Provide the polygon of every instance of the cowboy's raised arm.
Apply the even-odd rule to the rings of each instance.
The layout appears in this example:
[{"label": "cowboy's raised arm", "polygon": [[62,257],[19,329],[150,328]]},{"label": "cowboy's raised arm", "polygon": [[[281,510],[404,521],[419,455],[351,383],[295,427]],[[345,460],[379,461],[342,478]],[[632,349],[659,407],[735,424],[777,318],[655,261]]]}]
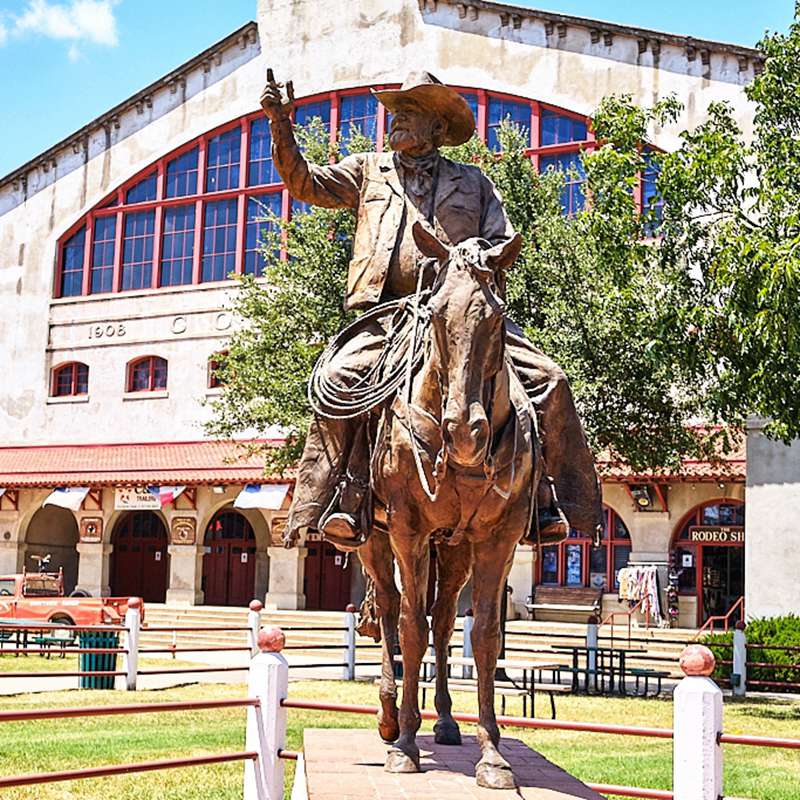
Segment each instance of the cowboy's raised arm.
[{"label": "cowboy's raised arm", "polygon": [[286,82],[287,100],[283,99],[282,84],[275,81],[272,70],[267,69],[267,83],[261,97],[261,105],[270,122],[273,161],[291,196],[299,201],[330,208],[346,207],[354,209],[358,207],[363,168],[363,155],[349,156],[337,164],[321,166],[309,163],[302,155],[295,139],[290,114],[294,100],[292,82]]}]

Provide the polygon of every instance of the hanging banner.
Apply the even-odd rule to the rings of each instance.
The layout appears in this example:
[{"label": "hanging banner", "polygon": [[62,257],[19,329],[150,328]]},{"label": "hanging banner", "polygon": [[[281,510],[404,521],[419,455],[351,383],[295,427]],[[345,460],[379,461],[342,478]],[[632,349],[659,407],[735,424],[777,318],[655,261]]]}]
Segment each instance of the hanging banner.
[{"label": "hanging banner", "polygon": [[0,487],[0,497],[2,497],[6,492],[7,491],[6,488]]},{"label": "hanging banner", "polygon": [[282,506],[291,484],[247,484],[238,495],[234,502],[234,508],[250,509],[257,508],[271,510],[279,510]]},{"label": "hanging banner", "polygon": [[43,502],[43,506],[51,505],[65,508],[74,511],[79,511],[82,504],[91,487],[61,487],[54,490]]}]

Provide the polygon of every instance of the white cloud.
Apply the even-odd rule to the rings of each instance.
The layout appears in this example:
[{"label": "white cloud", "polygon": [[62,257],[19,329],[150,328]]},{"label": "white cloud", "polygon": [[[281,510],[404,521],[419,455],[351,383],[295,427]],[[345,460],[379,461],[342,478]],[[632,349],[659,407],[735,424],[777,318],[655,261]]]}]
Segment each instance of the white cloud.
[{"label": "white cloud", "polygon": [[0,22],[0,47],[4,44],[7,38],[7,30],[1,20]]},{"label": "white cloud", "polygon": [[13,32],[18,35],[35,34],[54,39],[71,40],[73,44],[69,52],[70,59],[74,60],[73,55],[79,52],[74,43],[83,41],[110,46],[116,46],[118,42],[114,10],[117,0],[71,0],[67,3],[52,3],[47,0],[29,0],[27,8],[14,19]]},{"label": "white cloud", "polygon": [[68,59],[72,62],[75,62],[79,60],[83,57],[83,54],[75,43],[70,45],[70,46],[67,52]]}]

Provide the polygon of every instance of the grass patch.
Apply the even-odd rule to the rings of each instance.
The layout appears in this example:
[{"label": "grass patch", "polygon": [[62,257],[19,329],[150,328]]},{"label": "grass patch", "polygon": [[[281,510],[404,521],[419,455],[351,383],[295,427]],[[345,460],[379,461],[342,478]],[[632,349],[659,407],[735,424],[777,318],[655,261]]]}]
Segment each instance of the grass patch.
[{"label": "grass patch", "polygon": [[[0,773],[13,774],[239,750],[244,748],[244,709],[204,711],[4,724],[0,741]],[[585,781],[667,788],[671,786],[671,742],[650,739],[555,731],[523,731],[508,729],[503,734],[521,738],[544,755]],[[242,800],[242,764],[232,764],[4,790],[3,800],[62,800],[66,798],[138,800]],[[795,751],[725,746],[725,788],[728,795],[769,800],[796,800],[800,777],[800,760]],[[246,696],[245,685],[194,685],[165,690],[133,693],[68,691],[0,699],[1,709],[192,700]],[[557,697],[559,718],[656,727],[672,727],[672,704],[669,700],[579,697]],[[750,699],[725,703],[725,731],[733,733],[800,738],[800,703]],[[376,688],[367,682],[293,681],[290,689],[292,697],[376,705]],[[370,716],[290,710],[287,747],[300,750],[305,727],[374,728],[374,720]],[[475,711],[475,694],[454,692],[454,706],[459,711]],[[287,762],[287,788],[293,775],[294,763]],[[544,713],[547,706],[543,697],[538,711]],[[512,703],[508,710],[510,714],[521,713]],[[432,723],[425,723],[423,729],[430,732]]]}]

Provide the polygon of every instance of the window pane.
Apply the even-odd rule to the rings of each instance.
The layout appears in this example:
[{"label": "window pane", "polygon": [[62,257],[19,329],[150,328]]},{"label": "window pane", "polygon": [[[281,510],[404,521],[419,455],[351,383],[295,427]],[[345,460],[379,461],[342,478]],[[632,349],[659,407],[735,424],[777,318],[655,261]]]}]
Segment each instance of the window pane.
[{"label": "window pane", "polygon": [[547,546],[542,548],[542,583],[557,583],[558,579],[558,546]]},{"label": "window pane", "polygon": [[98,293],[111,292],[113,288],[113,272],[115,249],[116,221],[116,215],[112,216],[99,218],[95,220],[92,250],[91,281],[91,293]]},{"label": "window pane", "polygon": [[54,396],[69,396],[73,394],[73,365],[67,365],[57,370],[54,382]]},{"label": "window pane", "polygon": [[498,131],[503,121],[508,120],[519,127],[526,141],[526,145],[530,145],[530,131],[531,111],[530,104],[493,97],[489,97],[487,141],[488,148],[498,152],[501,148],[498,136]]},{"label": "window pane", "polygon": [[82,292],[82,283],[84,259],[85,239],[86,230],[84,226],[65,242],[62,252],[62,267],[60,291],[60,296],[79,296]]},{"label": "window pane", "polygon": [[697,548],[693,547],[679,547],[675,549],[677,561],[677,566],[679,574],[678,584],[680,592],[691,593],[696,593],[696,566]]},{"label": "window pane", "polygon": [[129,204],[156,200],[157,188],[157,175],[154,171],[153,173],[129,189],[126,194],[126,203]]},{"label": "window pane", "polygon": [[625,524],[619,516],[614,513],[613,516],[613,539],[630,539],[630,534]]},{"label": "window pane", "polygon": [[585,141],[588,135],[586,121],[577,120],[542,107],[541,114],[541,131],[540,144],[544,146],[576,141]]},{"label": "window pane", "polygon": [[631,549],[632,548],[628,545],[613,546],[614,574],[614,588],[619,588],[618,573],[619,570],[627,566]]},{"label": "window pane", "polygon": [[186,206],[172,207],[164,209],[160,282],[162,286],[183,285],[192,283],[195,218],[195,208],[193,204]]},{"label": "window pane", "polygon": [[655,236],[663,220],[663,199],[658,195],[657,183],[660,169],[658,165],[648,153],[645,157],[646,167],[642,174],[642,209],[644,214],[649,214],[646,220],[644,232],[647,237]]},{"label": "window pane", "polygon": [[205,207],[203,245],[202,282],[225,280],[235,267],[235,255],[237,212],[237,200],[225,200],[207,203]]},{"label": "window pane", "polygon": [[126,290],[146,288],[151,286],[155,210],[125,214],[122,265],[122,290]]},{"label": "window pane", "polygon": [[263,219],[270,213],[280,217],[281,209],[281,192],[272,193],[249,197],[247,203],[247,219],[244,264],[244,273],[258,276],[262,275],[265,262],[262,253],[265,233],[275,227],[273,223]]},{"label": "window pane", "polygon": [[166,197],[176,197],[196,194],[198,181],[198,148],[195,147],[167,163],[166,172],[166,182],[165,187]]},{"label": "window pane", "polygon": [[277,183],[281,180],[272,160],[271,147],[271,135],[268,120],[263,116],[252,121],[250,129],[248,185],[260,185]]},{"label": "window pane", "polygon": [[131,379],[129,387],[129,391],[148,391],[150,387],[150,375],[151,359],[148,358],[138,362],[132,367],[131,374]]},{"label": "window pane", "polygon": [[297,107],[295,110],[295,123],[299,125],[306,125],[315,117],[319,118],[322,122],[326,130],[330,130],[330,100],[321,100],[311,103],[307,103]]},{"label": "window pane", "polygon": [[590,551],[590,574],[589,579],[591,587],[607,589],[607,548],[604,544],[598,547],[592,547]]},{"label": "window pane", "polygon": [[153,360],[152,383],[152,389],[157,390],[162,390],[167,388],[167,361],[161,358],[154,358]]},{"label": "window pane", "polygon": [[75,364],[75,393],[79,395],[86,394],[88,393],[88,377],[89,369],[86,364]]},{"label": "window pane", "polygon": [[467,102],[473,114],[473,116],[477,121],[478,111],[478,98],[476,94],[470,93],[461,93],[461,95]]},{"label": "window pane", "polygon": [[546,173],[549,169],[565,173],[565,180],[561,193],[561,203],[563,211],[567,216],[573,214],[584,207],[583,181],[585,177],[585,173],[579,152],[574,152],[557,155],[545,156],[540,157],[540,173]]},{"label": "window pane", "polygon": [[342,142],[342,152],[348,154],[348,143],[351,137],[358,133],[375,142],[377,133],[377,101],[372,94],[360,94],[356,95],[347,95],[341,98],[340,105],[340,134]]},{"label": "window pane", "polygon": [[567,586],[583,586],[582,572],[583,557],[583,546],[579,544],[567,544],[565,547],[565,555],[566,559],[565,570],[565,582]]},{"label": "window pane", "polygon": [[207,149],[206,191],[211,192],[237,188],[239,184],[239,174],[241,139],[241,128],[237,127],[208,140]]}]

